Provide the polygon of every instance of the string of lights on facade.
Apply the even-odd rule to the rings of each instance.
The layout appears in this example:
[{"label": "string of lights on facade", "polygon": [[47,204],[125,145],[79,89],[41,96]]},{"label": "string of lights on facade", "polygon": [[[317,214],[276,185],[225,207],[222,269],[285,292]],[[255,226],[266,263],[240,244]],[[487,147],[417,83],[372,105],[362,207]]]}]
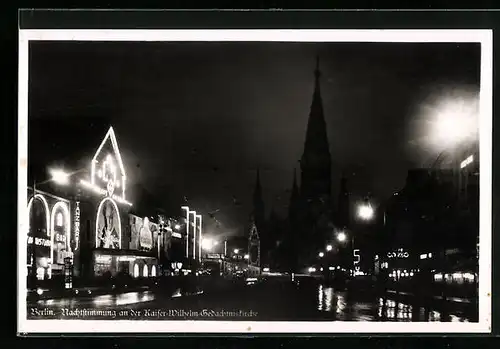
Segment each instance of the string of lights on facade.
[{"label": "string of lights on facade", "polygon": [[[27,235],[28,249],[27,272],[33,282],[47,280],[57,277],[64,277],[65,288],[72,288],[73,277],[98,277],[108,274],[114,276],[120,273],[136,278],[150,278],[165,274],[185,274],[193,272],[195,262],[202,262],[203,216],[188,206],[183,206],[184,217],[147,216],[139,217],[132,209],[134,204],[127,199],[127,176],[114,130],[110,127],[89,164],[90,172],[85,169],[69,172],[58,169],[49,169],[50,178],[42,182],[35,182],[28,190],[28,200],[29,230]],[[172,261],[166,266],[161,263],[162,256],[169,253],[172,245],[184,245],[185,255],[177,261]],[[67,189],[68,197],[63,197],[38,189],[48,183]],[[90,173],[89,178],[79,178],[79,174]]]}]

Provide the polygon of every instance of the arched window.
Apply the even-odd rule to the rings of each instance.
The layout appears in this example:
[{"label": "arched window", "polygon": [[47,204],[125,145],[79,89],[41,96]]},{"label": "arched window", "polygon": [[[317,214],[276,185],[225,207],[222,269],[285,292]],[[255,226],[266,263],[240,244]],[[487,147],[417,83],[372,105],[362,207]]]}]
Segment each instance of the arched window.
[{"label": "arched window", "polygon": [[156,266],[153,265],[151,271],[151,275],[152,277],[156,277]]},{"label": "arched window", "polygon": [[138,278],[139,276],[139,268],[138,264],[135,264],[134,267],[134,278]]},{"label": "arched window", "polygon": [[56,226],[58,227],[62,227],[63,225],[63,216],[61,212],[58,212],[56,216]]},{"label": "arched window", "polygon": [[144,265],[143,270],[143,277],[148,277],[148,266],[146,265]]}]

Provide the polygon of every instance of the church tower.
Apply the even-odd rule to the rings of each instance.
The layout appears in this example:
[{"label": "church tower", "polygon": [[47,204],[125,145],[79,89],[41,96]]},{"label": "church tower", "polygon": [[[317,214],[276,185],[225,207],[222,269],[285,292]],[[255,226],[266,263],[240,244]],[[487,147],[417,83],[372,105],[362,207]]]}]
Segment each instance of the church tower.
[{"label": "church tower", "polygon": [[331,157],[323,108],[320,87],[320,80],[319,59],[317,57],[315,73],[315,85],[308,123],[303,154],[300,161],[301,171],[301,199],[308,207],[309,214],[312,214],[312,219],[316,220],[323,210],[328,209],[331,202]]},{"label": "church tower", "polygon": [[255,188],[253,195],[253,216],[255,224],[258,230],[262,232],[264,227],[265,221],[265,210],[264,203],[262,195],[262,189],[260,179],[260,170],[258,169],[257,171]]}]

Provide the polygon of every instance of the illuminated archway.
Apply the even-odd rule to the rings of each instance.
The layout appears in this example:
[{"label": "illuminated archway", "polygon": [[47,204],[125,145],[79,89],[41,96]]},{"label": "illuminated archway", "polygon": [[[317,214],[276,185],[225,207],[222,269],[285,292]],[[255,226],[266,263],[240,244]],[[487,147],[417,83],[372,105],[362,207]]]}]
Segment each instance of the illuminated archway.
[{"label": "illuminated archway", "polygon": [[151,275],[152,277],[156,277],[156,266],[153,265],[151,271]]},{"label": "illuminated archway", "polygon": [[51,218],[50,223],[51,221],[51,242],[50,257],[51,263],[54,263],[54,253],[53,249],[54,243],[56,216],[57,210],[60,206],[64,213],[65,217],[64,217],[66,224],[65,234],[66,236],[66,247],[67,251],[70,251],[70,231],[71,227],[70,223],[70,213],[68,205],[65,202],[59,201],[52,208]]},{"label": "illuminated archway", "polygon": [[[46,200],[42,195],[38,194],[37,193],[34,197],[35,199],[39,199],[43,204],[45,210],[46,216],[46,222],[47,234],[49,237],[51,233],[50,228],[50,213],[49,206]],[[29,200],[28,205],[28,217],[31,217],[31,210],[33,202],[33,197]],[[31,219],[28,219],[28,231],[30,231],[31,227]],[[33,239],[35,236],[34,231],[33,233],[32,231]]]},{"label": "illuminated archway", "polygon": [[95,233],[95,238],[96,248],[100,247],[99,246],[99,216],[104,205],[107,201],[111,202],[116,214],[118,223],[118,227],[117,231],[118,237],[118,248],[121,249],[121,241],[122,237],[121,226],[121,222],[120,213],[117,205],[115,201],[108,197],[101,201],[98,207],[96,216]]},{"label": "illuminated archway", "polygon": [[140,265],[136,264],[135,263],[134,268],[133,274],[134,278],[138,278],[139,276],[139,266]]},{"label": "illuminated archway", "polygon": [[149,275],[148,267],[146,263],[143,268],[143,277],[148,277]]}]

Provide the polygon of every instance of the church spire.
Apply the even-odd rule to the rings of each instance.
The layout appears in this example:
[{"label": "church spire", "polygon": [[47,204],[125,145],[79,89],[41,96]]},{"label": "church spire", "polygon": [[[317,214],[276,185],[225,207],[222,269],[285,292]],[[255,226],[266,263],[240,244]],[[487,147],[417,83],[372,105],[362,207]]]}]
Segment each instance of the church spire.
[{"label": "church spire", "polygon": [[315,77],[315,83],[313,95],[307,127],[304,149],[301,161],[302,179],[301,190],[307,197],[322,195],[330,195],[331,185],[331,162],[328,138],[327,133],[327,127],[324,116],[320,85],[320,79],[321,75],[319,63],[319,57],[316,57],[316,65],[314,73]]},{"label": "church spire", "polygon": [[319,81],[321,74],[319,67],[319,56],[320,55],[316,56],[316,60],[315,77],[315,84],[319,92]]},{"label": "church spire", "polygon": [[257,169],[256,180],[255,187],[253,195],[253,215],[257,229],[262,229],[262,225],[265,219],[264,204],[262,196],[262,190],[260,178],[260,169]]}]

